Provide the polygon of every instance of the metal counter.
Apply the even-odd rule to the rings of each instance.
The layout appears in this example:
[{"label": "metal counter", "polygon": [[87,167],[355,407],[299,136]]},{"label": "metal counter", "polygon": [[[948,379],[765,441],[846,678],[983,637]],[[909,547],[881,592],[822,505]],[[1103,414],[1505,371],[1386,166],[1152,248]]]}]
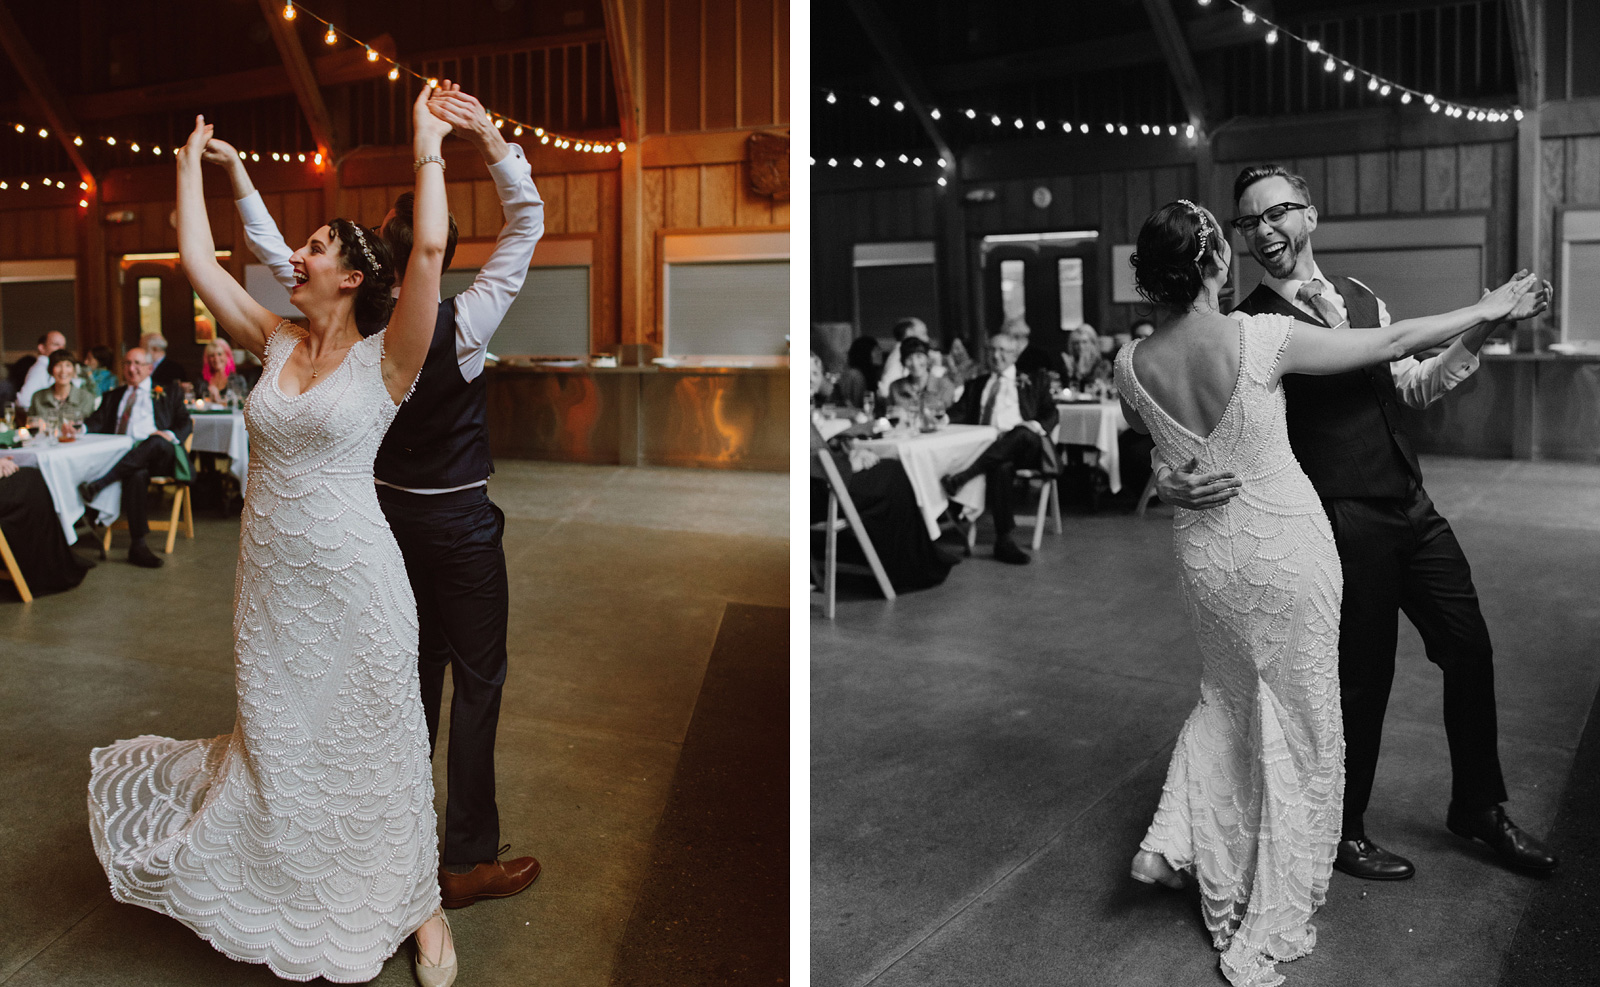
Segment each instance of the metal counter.
[{"label": "metal counter", "polygon": [[619,368],[499,366],[487,369],[491,450],[496,457],[603,464],[689,466],[786,472],[788,468],[789,367],[623,367]]},{"label": "metal counter", "polygon": [[1424,411],[1402,408],[1406,429],[1420,452],[1495,458],[1542,459],[1600,462],[1600,356],[1541,353],[1483,355],[1478,371]]}]

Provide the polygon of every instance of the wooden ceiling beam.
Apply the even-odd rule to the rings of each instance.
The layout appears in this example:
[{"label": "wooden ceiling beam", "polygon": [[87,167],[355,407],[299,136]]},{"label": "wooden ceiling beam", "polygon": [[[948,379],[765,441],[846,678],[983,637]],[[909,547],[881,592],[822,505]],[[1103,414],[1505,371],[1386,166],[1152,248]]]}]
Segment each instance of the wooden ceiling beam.
[{"label": "wooden ceiling beam", "polygon": [[1143,5],[1150,20],[1159,47],[1193,125],[1202,133],[1208,132],[1204,92],[1186,39],[1169,0],[1143,0]]},{"label": "wooden ceiling beam", "polygon": [[941,156],[953,167],[957,158],[929,113],[931,102],[929,89],[915,65],[905,52],[895,31],[875,0],[848,0],[849,5],[869,40],[879,54],[887,71]]},{"label": "wooden ceiling beam", "polygon": [[80,176],[80,180],[93,188],[96,184],[93,174],[72,139],[72,135],[81,133],[60,95],[45,70],[43,63],[4,4],[0,2],[0,46],[4,48],[20,76],[34,98],[51,131],[62,146]]},{"label": "wooden ceiling beam", "polygon": [[634,80],[630,39],[621,0],[602,0],[605,20],[605,32],[615,93],[617,97],[622,140],[635,143],[638,138],[638,125],[636,103],[634,97]]},{"label": "wooden ceiling beam", "polygon": [[294,92],[314,138],[323,154],[336,160],[337,155],[330,115],[322,98],[317,78],[301,44],[293,22],[284,20],[280,12],[282,8],[272,0],[258,0]]}]

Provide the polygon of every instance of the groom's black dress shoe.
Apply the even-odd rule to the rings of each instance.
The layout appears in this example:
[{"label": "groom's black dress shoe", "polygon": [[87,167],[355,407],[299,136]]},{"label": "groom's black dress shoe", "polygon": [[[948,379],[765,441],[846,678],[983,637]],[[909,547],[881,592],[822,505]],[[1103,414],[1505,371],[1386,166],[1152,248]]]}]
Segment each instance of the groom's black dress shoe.
[{"label": "groom's black dress shoe", "polygon": [[1383,849],[1368,839],[1341,840],[1337,845],[1334,868],[1353,877],[1369,880],[1403,880],[1414,876],[1415,869],[1412,863],[1399,855]]},{"label": "groom's black dress shoe", "polygon": [[1536,872],[1549,873],[1557,867],[1558,859],[1539,841],[1523,831],[1510,821],[1501,805],[1497,804],[1485,809],[1466,811],[1451,807],[1447,815],[1447,828],[1453,833],[1464,838],[1480,840],[1489,846],[1504,863]]}]

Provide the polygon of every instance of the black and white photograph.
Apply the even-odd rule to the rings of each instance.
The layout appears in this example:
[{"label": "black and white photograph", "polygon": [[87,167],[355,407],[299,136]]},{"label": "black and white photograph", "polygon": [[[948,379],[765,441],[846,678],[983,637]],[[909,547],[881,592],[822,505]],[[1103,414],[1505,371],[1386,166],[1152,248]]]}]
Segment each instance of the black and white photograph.
[{"label": "black and white photograph", "polygon": [[1600,66],[1600,8],[1577,0],[949,2],[818,0],[812,4],[810,302],[810,982],[814,985],[1521,985],[1588,982],[1595,969],[1600,727],[1592,722],[1600,565]]},{"label": "black and white photograph", "polygon": [[29,3],[0,1],[0,327],[8,372],[0,401],[0,983],[8,987],[340,983],[657,987],[785,983],[790,955],[790,11],[787,0],[480,0],[442,5],[321,0]]}]

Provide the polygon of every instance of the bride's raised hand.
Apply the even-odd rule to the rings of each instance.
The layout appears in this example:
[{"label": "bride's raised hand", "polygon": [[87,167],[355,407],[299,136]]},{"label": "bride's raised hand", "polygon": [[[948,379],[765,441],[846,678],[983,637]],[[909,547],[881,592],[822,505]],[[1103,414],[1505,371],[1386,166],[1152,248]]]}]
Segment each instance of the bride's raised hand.
[{"label": "bride's raised hand", "polygon": [[239,153],[230,143],[214,137],[205,142],[202,158],[206,162],[226,168],[241,160]]},{"label": "bride's raised hand", "polygon": [[1484,313],[1484,321],[1501,321],[1507,319],[1518,307],[1520,302],[1538,286],[1538,280],[1535,274],[1524,274],[1520,273],[1486,295],[1479,303]]},{"label": "bride's raised hand", "polygon": [[203,115],[197,115],[195,127],[182,147],[177,152],[178,162],[180,166],[193,162],[197,165],[203,157],[207,142],[212,138],[213,126],[206,123]]},{"label": "bride's raised hand", "polygon": [[[413,122],[415,139],[420,142],[426,141],[435,146],[442,144],[442,139],[451,131],[451,124],[438,118],[429,108],[429,100],[436,90],[432,87],[424,85],[416,98],[413,108]],[[443,80],[442,86],[450,85],[449,80]]]}]

